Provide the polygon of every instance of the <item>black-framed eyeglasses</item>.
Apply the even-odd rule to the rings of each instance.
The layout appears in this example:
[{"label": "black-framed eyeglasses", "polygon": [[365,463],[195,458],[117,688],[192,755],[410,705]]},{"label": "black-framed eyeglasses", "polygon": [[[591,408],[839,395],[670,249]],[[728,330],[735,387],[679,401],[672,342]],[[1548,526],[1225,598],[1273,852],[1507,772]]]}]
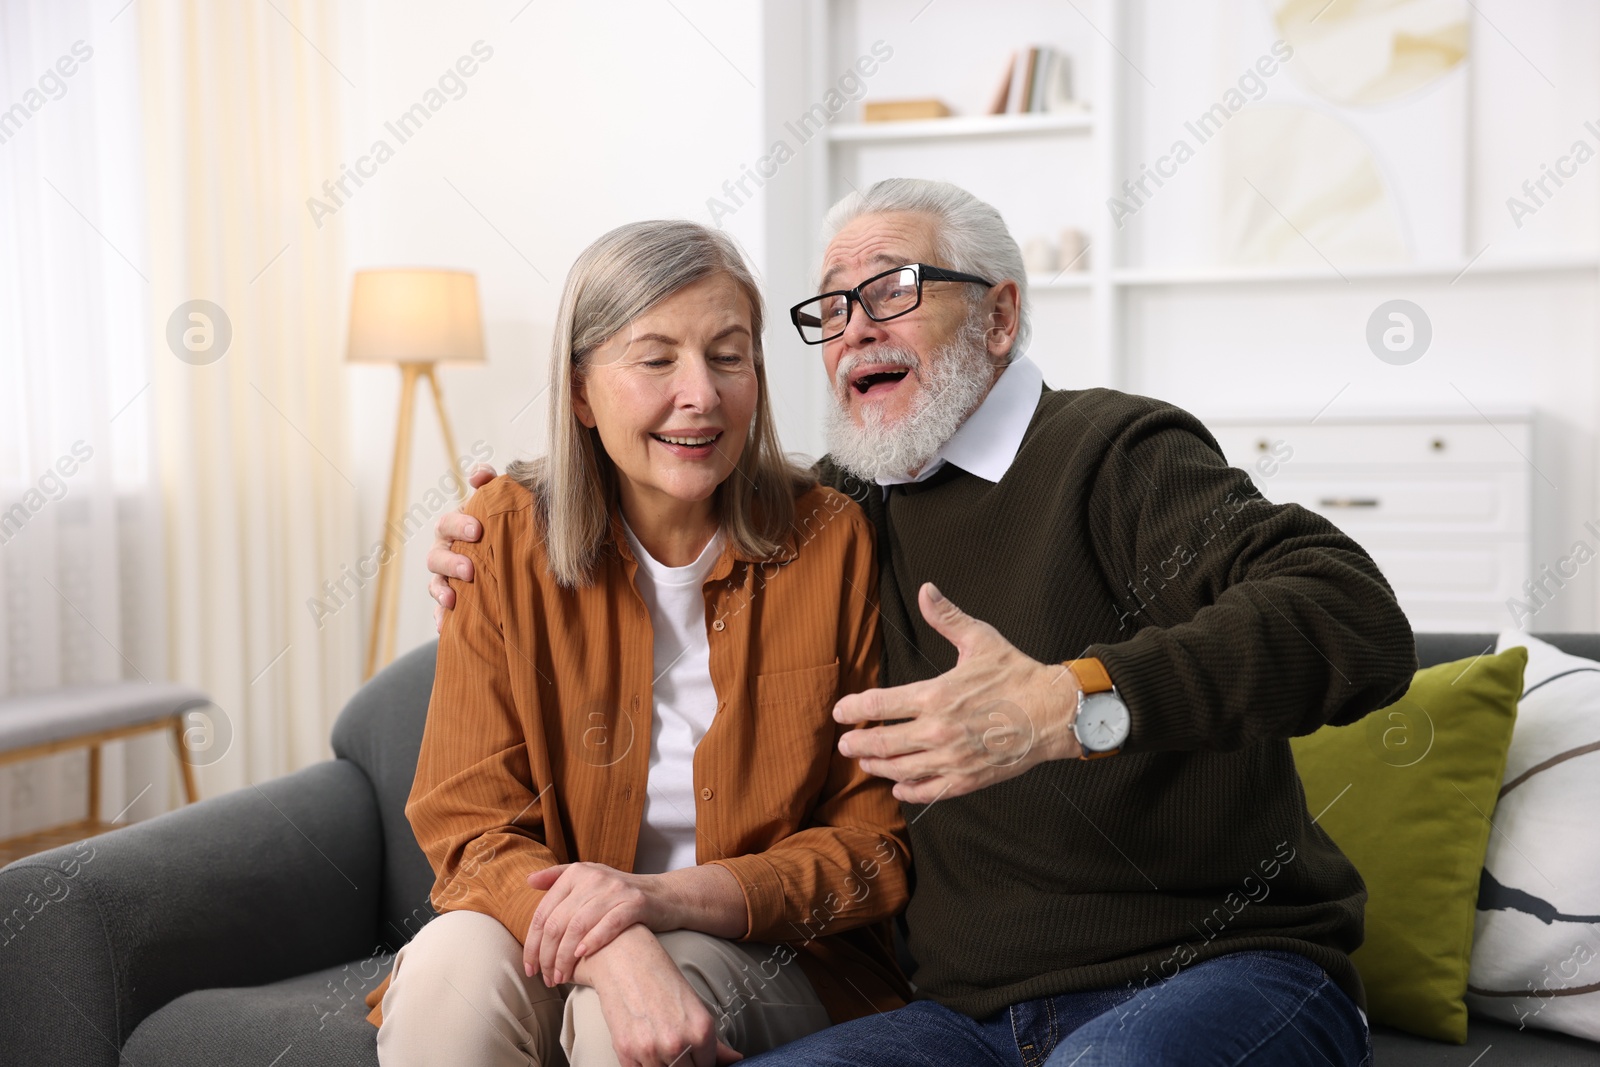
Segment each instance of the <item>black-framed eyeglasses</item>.
[{"label": "black-framed eyeglasses", "polygon": [[815,345],[834,339],[844,333],[850,319],[853,304],[859,303],[869,318],[878,323],[907,314],[920,306],[924,281],[946,281],[971,283],[991,287],[996,284],[974,275],[918,263],[894,268],[867,279],[853,289],[832,291],[803,301],[791,308],[791,319],[805,343]]}]

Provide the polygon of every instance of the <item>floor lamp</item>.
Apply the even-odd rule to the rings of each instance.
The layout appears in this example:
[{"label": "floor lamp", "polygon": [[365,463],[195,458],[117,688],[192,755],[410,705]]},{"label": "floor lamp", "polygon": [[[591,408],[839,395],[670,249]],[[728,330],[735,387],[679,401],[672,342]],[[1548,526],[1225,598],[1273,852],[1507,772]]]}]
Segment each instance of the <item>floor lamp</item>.
[{"label": "floor lamp", "polygon": [[469,272],[434,269],[386,269],[356,272],[353,282],[347,361],[398,364],[402,375],[394,454],[371,630],[363,678],[370,678],[377,668],[394,657],[399,601],[400,562],[404,547],[404,500],[408,482],[415,395],[419,378],[428,382],[453,472],[459,500],[464,500],[466,490],[435,371],[439,362],[483,362],[484,350],[475,276]]}]

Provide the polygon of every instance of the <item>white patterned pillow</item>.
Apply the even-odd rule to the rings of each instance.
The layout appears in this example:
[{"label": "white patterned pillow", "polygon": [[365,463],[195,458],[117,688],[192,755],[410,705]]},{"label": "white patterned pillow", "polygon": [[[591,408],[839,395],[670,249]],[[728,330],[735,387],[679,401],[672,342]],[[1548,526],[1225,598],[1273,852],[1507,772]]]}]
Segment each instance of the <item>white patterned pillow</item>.
[{"label": "white patterned pillow", "polygon": [[1561,1031],[1600,1041],[1600,662],[1573,656],[1517,630],[1500,634],[1496,652],[1520,645],[1529,650],[1524,686],[1481,881],[1466,1003],[1474,1013],[1518,1025]]}]

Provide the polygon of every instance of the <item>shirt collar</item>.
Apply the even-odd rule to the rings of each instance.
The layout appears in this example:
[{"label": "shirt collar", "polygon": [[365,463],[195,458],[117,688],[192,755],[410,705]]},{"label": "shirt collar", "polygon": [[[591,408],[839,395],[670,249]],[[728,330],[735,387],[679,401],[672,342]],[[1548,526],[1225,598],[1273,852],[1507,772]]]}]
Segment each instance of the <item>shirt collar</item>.
[{"label": "shirt collar", "polygon": [[[797,554],[793,529],[783,536],[778,554],[770,559],[754,555],[736,547],[731,539],[724,536],[722,546],[716,563],[707,577],[706,581],[719,581],[728,577],[735,561],[746,563],[758,563],[778,561],[786,562]],[[621,515],[620,507],[613,505],[609,518],[610,542],[631,576],[639,564],[629,542],[629,535]],[[740,473],[735,471],[733,477]]]},{"label": "shirt collar", "polygon": [[985,398],[915,477],[882,477],[877,480],[882,486],[920,482],[932,476],[948,462],[991,483],[998,483],[1008,471],[1016,456],[1039,401],[1043,381],[1042,372],[1027,356],[1020,356],[1008,365],[996,380]]}]

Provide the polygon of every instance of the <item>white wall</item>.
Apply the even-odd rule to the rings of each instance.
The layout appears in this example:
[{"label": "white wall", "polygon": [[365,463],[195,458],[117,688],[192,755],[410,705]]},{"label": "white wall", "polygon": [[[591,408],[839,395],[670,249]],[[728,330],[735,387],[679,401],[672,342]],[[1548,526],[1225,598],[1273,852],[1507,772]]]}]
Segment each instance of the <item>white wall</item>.
[{"label": "white wall", "polygon": [[[377,138],[396,139],[384,129],[480,39],[494,52],[466,82],[466,95],[446,103],[347,203],[348,261],[352,269],[401,265],[449,266],[477,272],[486,331],[487,366],[444,367],[440,377],[458,448],[465,453],[478,440],[492,448],[495,466],[542,451],[549,336],[565,273],[579,250],[612,226],[647,217],[687,217],[710,222],[705,201],[758,156],[764,61],[758,8],[735,0],[625,0],[608,4],[447,5],[372,0],[352,18],[341,66],[359,89],[345,121],[351,163]],[[361,488],[362,552],[381,536],[396,418],[397,370],[351,367],[354,479]],[[412,537],[404,561],[399,650],[421,643],[434,633],[423,567],[431,532]],[[409,506],[449,469],[429,406],[419,406]],[[762,204],[755,201],[721,221],[759,264],[763,253]],[[360,610],[370,614],[371,588]]]}]

